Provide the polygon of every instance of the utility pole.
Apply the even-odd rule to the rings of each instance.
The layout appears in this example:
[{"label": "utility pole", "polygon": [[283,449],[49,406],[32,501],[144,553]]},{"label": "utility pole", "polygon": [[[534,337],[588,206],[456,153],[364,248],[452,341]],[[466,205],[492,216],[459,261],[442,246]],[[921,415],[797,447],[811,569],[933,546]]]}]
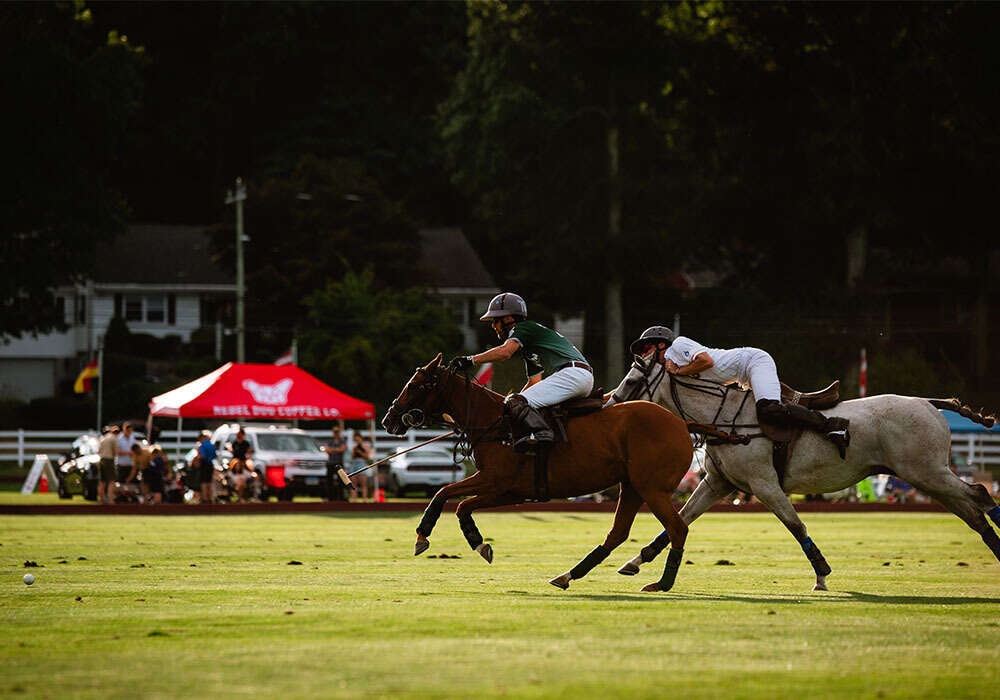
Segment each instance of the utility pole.
[{"label": "utility pole", "polygon": [[244,305],[245,293],[243,243],[249,239],[244,236],[243,213],[243,203],[246,199],[246,188],[242,178],[236,178],[235,190],[227,191],[226,204],[235,204],[236,216],[236,302],[237,362],[241,363],[245,362],[245,318]]}]

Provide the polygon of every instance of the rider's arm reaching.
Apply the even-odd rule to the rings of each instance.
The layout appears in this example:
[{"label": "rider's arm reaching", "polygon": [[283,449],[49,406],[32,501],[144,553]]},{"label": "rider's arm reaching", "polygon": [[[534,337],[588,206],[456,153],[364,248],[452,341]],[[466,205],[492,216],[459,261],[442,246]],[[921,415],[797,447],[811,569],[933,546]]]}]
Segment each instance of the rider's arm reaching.
[{"label": "rider's arm reaching", "polygon": [[473,363],[478,364],[506,360],[510,358],[520,349],[521,345],[516,339],[509,339],[500,346],[495,347],[471,357]]},{"label": "rider's arm reaching", "polygon": [[690,375],[697,374],[714,366],[714,362],[707,352],[702,352],[695,357],[690,363],[679,367],[671,360],[667,360],[664,364],[667,371],[673,373],[680,375]]}]

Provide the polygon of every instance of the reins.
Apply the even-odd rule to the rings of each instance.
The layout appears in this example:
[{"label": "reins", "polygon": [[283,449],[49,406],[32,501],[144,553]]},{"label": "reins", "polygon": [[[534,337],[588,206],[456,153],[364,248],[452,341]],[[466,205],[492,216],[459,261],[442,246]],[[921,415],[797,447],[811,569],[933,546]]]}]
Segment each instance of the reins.
[{"label": "reins", "polygon": [[[709,428],[717,432],[724,443],[745,442],[758,437],[767,437],[762,433],[735,435],[736,428],[759,428],[759,423],[736,423],[746,406],[751,392],[734,387],[736,385],[724,384],[701,378],[682,379],[675,374],[667,372],[661,363],[651,362],[647,367],[637,362],[632,365],[640,371],[643,381],[642,392],[655,402],[654,395],[659,388],[666,374],[670,377],[670,395],[680,417],[690,427],[697,426],[700,434],[702,428]],[[678,387],[708,395],[719,399],[715,414],[707,424],[694,420],[685,409]],[[732,391],[738,391],[743,395],[731,420],[720,422],[720,418],[725,408]],[[661,369],[654,381],[650,378],[654,365],[658,365]],[[723,428],[729,431],[728,435],[719,429]],[[630,398],[635,390],[629,394]]]}]

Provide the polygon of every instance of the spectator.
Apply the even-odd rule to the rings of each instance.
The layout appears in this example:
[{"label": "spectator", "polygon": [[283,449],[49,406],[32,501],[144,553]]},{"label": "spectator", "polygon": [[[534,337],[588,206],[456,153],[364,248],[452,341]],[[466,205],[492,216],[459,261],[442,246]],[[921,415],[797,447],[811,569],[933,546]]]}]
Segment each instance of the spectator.
[{"label": "spectator", "polygon": [[116,457],[120,427],[113,425],[107,426],[99,442],[98,455],[99,453],[98,501],[102,503],[110,503],[114,498],[114,484],[117,478],[116,469]]},{"label": "spectator", "polygon": [[212,503],[214,499],[214,460],[216,456],[216,449],[211,440],[211,434],[207,431],[202,431],[200,435],[197,458],[201,500],[202,503]]},{"label": "spectator", "polygon": [[121,434],[118,436],[117,453],[117,481],[123,485],[128,483],[134,464],[132,448],[136,441],[133,432],[133,426],[126,422],[122,424]]},{"label": "spectator", "polygon": [[337,471],[343,467],[345,453],[347,449],[347,439],[343,435],[343,424],[339,422],[332,427],[332,437],[321,449],[328,454],[327,469],[327,501],[346,500],[343,485],[337,476]]},{"label": "spectator", "polygon": [[145,481],[145,471],[148,467],[152,456],[150,449],[136,442],[132,446],[133,466],[127,479],[127,482],[131,483],[135,481],[138,476],[142,474],[142,481],[140,485],[141,493],[141,501],[146,502],[149,495],[148,487]]},{"label": "spectator", "polygon": [[[364,467],[372,461],[372,454],[370,445],[363,437],[360,431],[355,430],[353,434],[353,445],[351,455],[353,463],[352,471],[356,471]],[[362,499],[368,499],[368,476],[363,473],[351,478],[356,488],[360,485]]]},{"label": "spectator", "polygon": [[150,459],[147,467],[143,472],[143,484],[148,493],[148,497],[147,502],[155,504],[161,504],[164,498],[166,467],[166,461],[161,446],[157,444],[152,446]]},{"label": "spectator", "polygon": [[885,491],[889,503],[906,503],[914,499],[917,492],[911,485],[895,476],[890,476]]},{"label": "spectator", "polygon": [[236,440],[229,444],[228,447],[233,456],[229,464],[231,484],[236,491],[240,502],[246,501],[245,493],[248,482],[254,478],[253,465],[250,455],[254,452],[250,443],[246,438],[244,430],[240,429],[236,435]]}]

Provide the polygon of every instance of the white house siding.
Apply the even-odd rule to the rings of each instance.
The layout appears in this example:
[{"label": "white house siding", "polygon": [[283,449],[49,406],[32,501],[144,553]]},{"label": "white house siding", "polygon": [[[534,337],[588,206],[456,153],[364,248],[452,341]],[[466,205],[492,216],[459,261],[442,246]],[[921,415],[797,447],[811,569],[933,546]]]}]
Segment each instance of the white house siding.
[{"label": "white house siding", "polygon": [[[114,314],[114,295],[93,294],[90,298],[91,318],[89,329],[91,335],[89,347],[95,349],[98,347],[99,339],[102,338]],[[87,351],[89,348],[81,348],[82,351]]]},{"label": "white house siding", "polygon": [[35,398],[52,396],[55,392],[56,372],[57,359],[41,358],[0,358],[0,398],[30,400]]},{"label": "white house siding", "polygon": [[7,344],[0,343],[0,358],[6,359],[11,358],[37,359],[46,358],[68,358],[76,356],[75,333],[69,332],[41,334],[36,338],[26,334],[20,338],[10,340]]}]

